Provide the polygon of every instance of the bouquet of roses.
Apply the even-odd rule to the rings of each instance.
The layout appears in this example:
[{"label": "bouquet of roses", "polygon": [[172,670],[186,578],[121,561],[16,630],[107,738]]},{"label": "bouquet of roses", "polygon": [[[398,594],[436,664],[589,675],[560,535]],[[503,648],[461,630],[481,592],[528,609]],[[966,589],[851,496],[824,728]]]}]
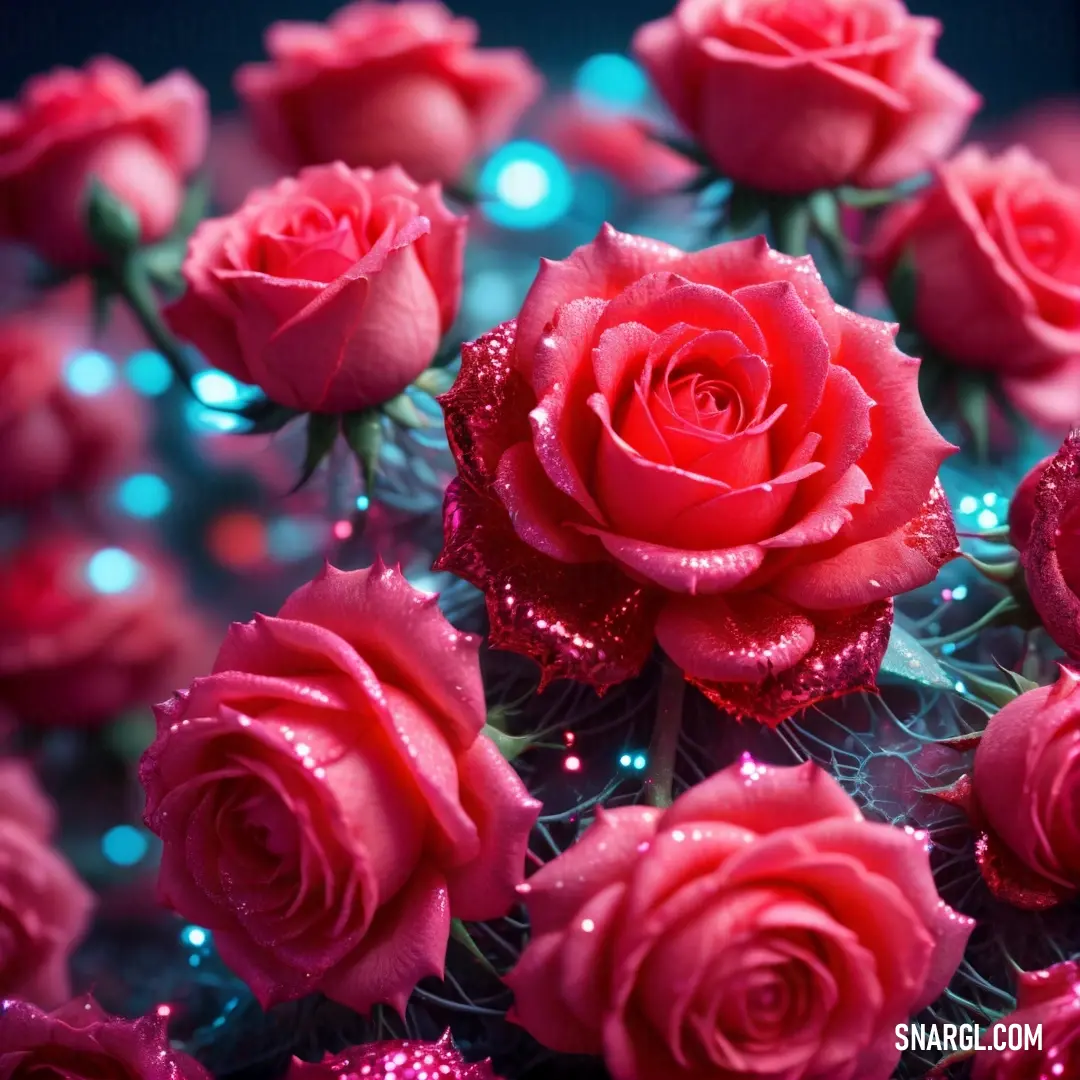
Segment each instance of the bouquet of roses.
[{"label": "bouquet of roses", "polygon": [[[321,24],[277,23],[266,33],[268,59],[236,73],[248,125],[210,128],[206,93],[184,72],[149,84],[109,57],[37,76],[0,109],[0,237],[14,245],[0,320],[0,501],[10,524],[0,591],[0,1080],[160,1080],[611,1076],[615,1080],[1018,1080],[1080,1077],[1080,692],[1080,405],[1080,191],[1023,148],[958,150],[980,98],[933,55],[941,26],[892,0],[688,0],[635,34],[633,72],[655,100],[636,113],[584,93],[545,104],[540,77],[519,51],[477,48],[477,27],[435,3],[359,0]],[[118,794],[129,820],[104,835],[109,873],[71,838],[81,815]],[[592,170],[615,180],[620,230],[560,196]],[[521,279],[512,232],[532,229],[560,255],[577,219],[594,237]],[[173,497],[164,475],[189,476],[186,522],[154,530]],[[179,415],[219,436],[212,454],[193,452]],[[214,615],[267,611],[218,631]],[[545,142],[505,143],[519,125]]]}]

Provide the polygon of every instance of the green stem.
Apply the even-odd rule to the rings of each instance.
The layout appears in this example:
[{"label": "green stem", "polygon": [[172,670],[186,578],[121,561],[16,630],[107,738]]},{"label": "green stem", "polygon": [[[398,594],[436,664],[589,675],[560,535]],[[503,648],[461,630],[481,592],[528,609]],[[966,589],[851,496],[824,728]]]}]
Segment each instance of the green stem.
[{"label": "green stem", "polygon": [[646,781],[646,798],[649,805],[663,809],[672,804],[676,755],[682,728],[686,682],[683,673],[666,655],[662,660],[661,674],[653,732],[648,754],[649,771]]},{"label": "green stem", "polygon": [[176,377],[193,397],[199,400],[194,388],[188,361],[180,344],[168,329],[161,315],[156,296],[148,276],[137,258],[128,257],[121,266],[114,268],[111,275],[114,287],[136,318],[150,342],[166,361]]},{"label": "green stem", "polygon": [[808,254],[811,220],[809,208],[804,200],[784,200],[770,206],[768,212],[769,224],[775,248],[786,254],[797,257]]},{"label": "green stem", "polygon": [[967,627],[948,635],[923,640],[922,644],[928,647],[932,646],[937,647],[947,644],[956,643],[966,640],[979,631],[988,628],[1006,616],[1020,610],[1020,606],[1012,596],[1006,596],[979,619]]}]

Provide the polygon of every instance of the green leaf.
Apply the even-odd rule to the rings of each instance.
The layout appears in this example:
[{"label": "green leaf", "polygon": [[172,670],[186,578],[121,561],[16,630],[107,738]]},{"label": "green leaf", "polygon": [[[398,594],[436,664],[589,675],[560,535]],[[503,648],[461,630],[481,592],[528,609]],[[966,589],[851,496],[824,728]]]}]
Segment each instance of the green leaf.
[{"label": "green leaf", "polygon": [[909,253],[904,253],[894,267],[886,283],[886,290],[889,301],[897,320],[903,326],[908,328],[914,326],[916,302],[917,276],[914,263]]},{"label": "green leaf", "polygon": [[880,668],[880,674],[901,681],[914,683],[935,689],[954,690],[955,679],[951,678],[938,661],[918,640],[915,636],[899,624],[894,624],[887,649]]},{"label": "green leaf", "polygon": [[835,192],[827,190],[816,192],[809,197],[808,203],[813,231],[823,242],[838,270],[846,274],[849,272],[849,260],[848,241],[843,229],[839,204]]},{"label": "green leaf", "polygon": [[372,493],[384,436],[381,416],[378,410],[370,409],[348,414],[343,418],[343,429],[347,443],[353,451],[361,467],[368,496]]},{"label": "green leaf", "polygon": [[990,398],[985,381],[975,377],[960,376],[957,381],[957,396],[958,412],[971,437],[972,444],[979,462],[987,462],[990,450]]},{"label": "green leaf", "polygon": [[384,403],[380,408],[383,414],[401,427],[413,429],[429,426],[426,420],[406,393],[402,393]]},{"label": "green leaf", "polygon": [[99,181],[96,177],[91,177],[88,186],[85,207],[85,219],[88,232],[95,245],[109,256],[122,257],[138,246],[141,231],[138,217],[134,211]]},{"label": "green leaf", "polygon": [[451,938],[465,947],[470,954],[478,961],[485,970],[497,978],[501,978],[498,972],[477,945],[465,924],[461,919],[453,918],[451,922]]},{"label": "green leaf", "polygon": [[290,493],[295,493],[309,481],[322,461],[330,451],[339,430],[339,418],[334,415],[311,413],[308,417],[306,450],[300,478]]},{"label": "green leaf", "polygon": [[186,253],[186,242],[179,238],[173,238],[140,250],[135,257],[139,259],[147,275],[157,284],[173,293],[179,293],[184,285],[181,269]]}]

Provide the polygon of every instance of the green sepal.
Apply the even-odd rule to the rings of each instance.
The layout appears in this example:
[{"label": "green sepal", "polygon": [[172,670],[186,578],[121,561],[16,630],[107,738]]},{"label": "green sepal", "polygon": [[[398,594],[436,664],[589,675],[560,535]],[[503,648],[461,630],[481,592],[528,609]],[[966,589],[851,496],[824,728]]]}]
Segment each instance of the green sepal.
[{"label": "green sepal", "polygon": [[1002,673],[1010,682],[1015,689],[1018,695],[1039,688],[1040,684],[1027,678],[1021,674],[1006,668],[996,661],[995,664]]},{"label": "green sepal", "polygon": [[211,191],[209,177],[199,176],[189,184],[181,209],[170,233],[170,239],[185,239],[189,237],[199,223],[206,215],[209,207]]},{"label": "green sepal", "polygon": [[758,229],[766,213],[766,207],[760,194],[753,189],[735,184],[725,204],[724,223],[727,229],[736,235],[752,233]]},{"label": "green sepal", "polygon": [[803,198],[791,199],[773,198],[766,201],[772,244],[775,249],[792,256],[799,257],[807,254],[812,223],[811,209],[808,199]]},{"label": "green sepal", "polygon": [[434,366],[421,373],[414,383],[415,388],[431,397],[436,398],[445,393],[451,388],[456,377],[447,371],[444,365],[439,367]]},{"label": "green sepal", "polygon": [[533,735],[515,736],[506,733],[489,723],[484,728],[482,733],[488,737],[507,761],[513,761],[534,744]]},{"label": "green sepal", "polygon": [[85,219],[87,230],[92,241],[102,252],[114,258],[122,258],[138,246],[141,234],[139,219],[134,210],[113,193],[95,177],[91,177],[87,189],[85,208]]},{"label": "green sepal", "polygon": [[308,416],[306,449],[300,478],[289,494],[295,493],[309,481],[320,464],[330,451],[339,430],[339,420],[337,416],[328,414],[310,413]]},{"label": "green sepal", "polygon": [[345,414],[342,423],[346,440],[360,464],[367,494],[371,497],[384,437],[381,416],[376,408]]},{"label": "green sepal", "polygon": [[498,972],[476,943],[462,919],[455,918],[451,920],[450,935],[452,939],[462,945],[480,964],[486,971],[497,978],[501,978]]},{"label": "green sepal", "polygon": [[900,199],[902,195],[893,189],[860,189],[848,187],[842,187],[836,191],[836,196],[840,202],[853,209],[862,210],[870,210],[884,207]]},{"label": "green sepal", "polygon": [[397,425],[410,429],[416,429],[429,426],[426,419],[406,393],[402,393],[380,405],[381,412]]},{"label": "green sepal", "polygon": [[969,433],[978,460],[984,462],[988,459],[990,451],[990,410],[991,398],[985,379],[976,374],[964,372],[957,374],[956,389],[958,413]]},{"label": "green sepal", "polygon": [[117,293],[113,279],[108,274],[100,273],[91,273],[90,277],[91,285],[91,300],[93,333],[96,341],[100,338],[106,330]]}]

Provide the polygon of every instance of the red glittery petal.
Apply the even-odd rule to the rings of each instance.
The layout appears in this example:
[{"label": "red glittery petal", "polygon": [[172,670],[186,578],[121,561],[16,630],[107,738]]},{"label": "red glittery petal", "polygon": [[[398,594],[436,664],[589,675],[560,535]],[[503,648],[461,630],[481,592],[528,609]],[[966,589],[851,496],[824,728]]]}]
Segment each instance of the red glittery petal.
[{"label": "red glittery petal", "polygon": [[482,488],[494,480],[500,458],[508,448],[520,442],[531,442],[533,436],[528,414],[536,404],[535,395],[521,375],[513,369],[511,360],[516,324],[510,320],[476,341],[463,345],[461,368],[453,387],[438,399],[444,411],[447,437],[457,463],[459,474],[476,487]]},{"label": "red glittery petal", "polygon": [[740,719],[753,719],[772,727],[811,705],[853,692],[875,690],[877,674],[887,646],[893,618],[892,601],[887,599],[847,613],[805,613],[814,621],[815,641],[809,652],[792,667],[759,683],[725,683],[687,678],[716,705]]},{"label": "red glittery petal", "polygon": [[1022,863],[1012,851],[991,831],[983,830],[977,834],[975,844],[975,860],[986,883],[995,898],[1022,910],[1035,911],[1048,909],[1074,895],[1074,891],[1043,877]]},{"label": "red glittery petal", "polygon": [[504,506],[494,497],[481,494],[459,477],[448,487],[444,510],[444,548],[435,564],[436,570],[453,572],[486,592],[491,645],[530,656],[542,667],[542,686],[557,678],[570,678],[592,685],[600,692],[637,674],[651,652],[658,599],[652,591],[630,580],[613,563],[565,564],[550,558],[521,541],[514,531]]},{"label": "red glittery petal", "polygon": [[383,1041],[347,1049],[334,1056],[329,1055],[320,1063],[310,1063],[294,1058],[285,1080],[333,1080],[363,1076],[364,1080],[400,1080],[404,1077],[428,1075],[443,1080],[498,1080],[489,1060],[472,1064],[464,1062],[448,1032],[436,1042],[409,1040]]},{"label": "red glittery petal", "polygon": [[1064,516],[1080,504],[1080,430],[1071,433],[1042,474],[1036,489],[1029,540],[1022,553],[1022,563],[1031,600],[1051,638],[1072,658],[1080,659],[1080,600],[1070,588],[1064,576],[1058,550]]}]

